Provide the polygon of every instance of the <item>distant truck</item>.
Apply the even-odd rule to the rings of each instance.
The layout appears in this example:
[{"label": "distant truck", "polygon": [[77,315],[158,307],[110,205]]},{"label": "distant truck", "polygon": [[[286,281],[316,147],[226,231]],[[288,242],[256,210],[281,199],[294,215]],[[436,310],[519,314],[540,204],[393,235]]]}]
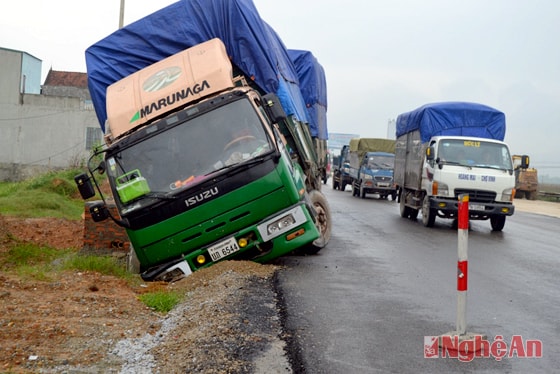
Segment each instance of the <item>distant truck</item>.
[{"label": "distant truck", "polygon": [[512,155],[515,173],[516,191],[515,197],[520,199],[524,197],[529,200],[536,200],[538,195],[538,174],[537,169],[529,167],[529,156],[525,155]]},{"label": "distant truck", "polygon": [[332,189],[337,190],[344,191],[347,185],[352,185],[352,178],[349,173],[350,173],[349,152],[349,145],[343,145],[341,149],[340,156],[336,158],[335,163],[333,166],[333,172]]},{"label": "distant truck", "polygon": [[378,194],[381,199],[385,199],[389,196],[396,201],[397,189],[393,179],[395,156],[395,140],[378,138],[355,138],[350,141],[349,148],[349,172],[352,182],[352,195],[365,198],[367,194]]},{"label": "distant truck", "polygon": [[471,220],[490,220],[492,231],[501,231],[505,224],[506,218],[514,213],[515,180],[512,159],[508,145],[503,142],[506,126],[504,113],[482,104],[462,102],[444,102],[425,105],[412,111],[398,115],[396,123],[396,147],[395,180],[399,187],[400,215],[405,218],[416,219],[420,210],[422,211],[422,221],[425,226],[432,227],[437,217],[451,219],[457,219],[459,196],[469,194],[469,216]]},{"label": "distant truck", "polygon": [[[95,196],[94,183],[103,200],[90,206],[90,212],[95,222],[110,218],[126,229],[142,278],[147,281],[171,281],[223,260],[232,259],[266,262],[297,249],[316,254],[330,242],[331,218],[327,200],[320,190],[324,173],[316,145],[325,146],[326,122],[326,90],[324,70],[309,51],[287,51],[276,33],[261,19],[252,2],[237,0],[219,1],[186,0],[177,2],[115,32],[86,50],[89,86],[98,119],[105,132],[105,144],[91,156],[87,172],[74,178],[84,200]],[[118,213],[117,217],[109,211],[95,176],[106,172]]]}]

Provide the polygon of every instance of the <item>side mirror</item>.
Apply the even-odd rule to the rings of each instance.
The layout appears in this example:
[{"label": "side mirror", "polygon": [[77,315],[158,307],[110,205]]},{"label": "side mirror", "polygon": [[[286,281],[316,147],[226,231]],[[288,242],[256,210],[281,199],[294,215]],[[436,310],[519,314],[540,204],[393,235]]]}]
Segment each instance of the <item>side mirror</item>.
[{"label": "side mirror", "polygon": [[100,222],[105,220],[109,217],[109,213],[107,208],[104,202],[100,201],[99,202],[93,203],[89,208],[90,213],[94,222]]},{"label": "side mirror", "polygon": [[90,177],[85,172],[74,177],[74,180],[77,186],[81,196],[84,200],[86,200],[94,196],[95,196],[95,191]]},{"label": "side mirror", "polygon": [[521,158],[521,168],[525,169],[529,167],[529,156],[527,155],[523,155]]},{"label": "side mirror", "polygon": [[279,100],[278,96],[272,93],[270,93],[263,96],[263,106],[268,116],[272,123],[277,123],[287,118],[287,116]]},{"label": "side mirror", "polygon": [[426,148],[426,158],[428,161],[432,161],[434,159],[435,151],[433,146],[428,146],[430,147]]}]

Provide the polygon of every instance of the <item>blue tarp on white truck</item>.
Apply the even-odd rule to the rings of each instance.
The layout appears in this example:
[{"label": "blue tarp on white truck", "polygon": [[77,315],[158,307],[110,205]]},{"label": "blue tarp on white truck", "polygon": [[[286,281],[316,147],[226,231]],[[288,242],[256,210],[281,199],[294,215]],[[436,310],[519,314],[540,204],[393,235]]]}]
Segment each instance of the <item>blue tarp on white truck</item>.
[{"label": "blue tarp on white truck", "polygon": [[504,113],[488,106],[476,103],[460,102],[442,102],[428,104],[406,113],[401,114],[397,117],[396,126],[396,134],[397,138],[407,133],[418,130],[420,131],[421,140],[424,144],[433,136],[443,135],[452,136],[467,136],[487,138],[504,141],[506,126]]},{"label": "blue tarp on white truck", "polygon": [[275,93],[280,97],[282,105],[288,115],[293,115],[302,122],[308,122],[305,104],[299,88],[298,75],[284,45],[274,30],[260,18],[259,14],[251,0],[181,0],[118,30],[88,48],[85,54],[87,68],[89,89],[99,122],[103,130],[107,118],[106,107],[106,90],[109,85],[147,66],[190,47],[216,37],[223,41],[233,64],[254,81],[264,93]]},{"label": "blue tarp on white truck", "polygon": [[288,49],[288,53],[295,66],[299,79],[301,92],[307,108],[311,135],[322,140],[328,140],[328,135],[326,113],[327,108],[326,81],[324,70],[314,55],[309,51]]}]

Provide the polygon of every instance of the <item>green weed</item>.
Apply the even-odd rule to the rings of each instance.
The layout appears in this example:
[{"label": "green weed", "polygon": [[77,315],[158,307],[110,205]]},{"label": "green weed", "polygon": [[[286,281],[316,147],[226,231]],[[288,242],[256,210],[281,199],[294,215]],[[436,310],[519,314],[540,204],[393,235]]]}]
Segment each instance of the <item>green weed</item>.
[{"label": "green weed", "polygon": [[173,309],[175,306],[181,302],[183,298],[181,294],[177,292],[171,291],[156,291],[158,292],[146,293],[139,296],[140,301],[146,305],[154,310],[159,312],[166,313]]}]

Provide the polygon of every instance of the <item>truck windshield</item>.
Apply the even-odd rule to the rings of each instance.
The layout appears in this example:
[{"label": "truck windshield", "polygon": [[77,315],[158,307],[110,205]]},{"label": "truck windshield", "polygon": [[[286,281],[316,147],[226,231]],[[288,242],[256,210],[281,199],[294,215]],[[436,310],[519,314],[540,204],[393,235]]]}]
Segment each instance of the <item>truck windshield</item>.
[{"label": "truck windshield", "polygon": [[168,196],[179,190],[198,184],[217,171],[254,158],[272,150],[272,144],[255,109],[247,99],[235,101],[211,111],[187,120],[172,127],[173,122],[179,122],[179,116],[171,116],[161,121],[167,121],[168,130],[151,135],[107,159],[108,176],[113,179],[121,203],[127,204],[141,197],[149,197]]},{"label": "truck windshield", "polygon": [[462,165],[472,167],[481,167],[512,170],[512,163],[510,154],[508,148],[505,144],[475,140],[449,139],[441,140],[438,150],[438,154],[439,162]]},{"label": "truck windshield", "polygon": [[395,158],[391,156],[371,156],[370,158],[369,156],[367,163],[367,167],[370,169],[376,169],[393,170],[394,168],[394,162]]}]

